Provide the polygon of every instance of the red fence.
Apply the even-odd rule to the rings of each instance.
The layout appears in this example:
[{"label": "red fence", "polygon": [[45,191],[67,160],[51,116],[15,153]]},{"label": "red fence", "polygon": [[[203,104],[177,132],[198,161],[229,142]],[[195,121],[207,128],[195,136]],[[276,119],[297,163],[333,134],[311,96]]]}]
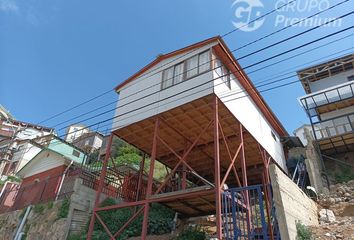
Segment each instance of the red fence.
[{"label": "red fence", "polygon": [[[52,176],[45,179],[44,180],[29,184],[7,184],[4,188],[0,197],[0,213],[21,209],[27,206],[50,201],[54,201],[58,194],[58,199],[61,199],[65,197],[70,197],[74,190],[74,186],[76,179],[82,179],[82,183],[83,185],[92,189],[97,190],[99,183],[99,175],[100,171],[93,171],[86,168],[78,168],[74,170],[70,170],[62,181],[63,173]],[[109,197],[122,199],[125,201],[135,201],[137,196],[138,182],[139,176],[138,172],[133,172],[125,173],[125,175],[117,174],[115,171],[115,174],[107,174],[104,186],[102,193]],[[139,193],[140,199],[145,197],[146,185],[146,181],[142,180]]]}]

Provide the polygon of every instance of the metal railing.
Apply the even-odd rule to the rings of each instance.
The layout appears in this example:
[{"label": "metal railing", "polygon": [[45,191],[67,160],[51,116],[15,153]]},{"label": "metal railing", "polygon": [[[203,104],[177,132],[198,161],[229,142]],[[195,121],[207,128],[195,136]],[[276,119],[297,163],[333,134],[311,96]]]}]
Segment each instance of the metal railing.
[{"label": "metal railing", "polygon": [[302,105],[311,117],[317,116],[316,108],[329,104],[339,102],[341,101],[350,99],[354,97],[354,82],[349,82],[347,83],[342,84],[332,87],[333,88],[329,88],[304,96],[299,99]]},{"label": "metal railing", "polygon": [[347,133],[350,133],[354,131],[354,113],[352,114],[346,115],[326,120],[316,123],[314,123],[314,127],[315,133],[317,140],[333,137]]}]

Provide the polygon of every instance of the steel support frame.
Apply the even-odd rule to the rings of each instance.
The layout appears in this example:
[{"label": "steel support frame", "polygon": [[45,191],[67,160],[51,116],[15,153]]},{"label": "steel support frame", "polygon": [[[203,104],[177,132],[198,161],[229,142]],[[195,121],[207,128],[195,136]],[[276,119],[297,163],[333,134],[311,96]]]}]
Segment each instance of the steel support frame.
[{"label": "steel support frame", "polygon": [[[141,214],[143,214],[143,219],[141,239],[146,240],[148,223],[149,210],[151,203],[169,200],[175,200],[184,197],[197,197],[202,199],[203,194],[215,193],[215,209],[217,236],[218,239],[223,239],[222,226],[221,196],[224,186],[232,170],[235,181],[240,187],[248,187],[245,147],[244,134],[246,131],[240,122],[238,127],[240,143],[236,146],[230,146],[223,130],[219,115],[219,107],[220,101],[217,96],[214,96],[213,103],[213,118],[194,140],[187,139],[181,132],[171,126],[160,116],[156,116],[155,122],[152,149],[151,151],[150,166],[145,199],[140,200],[141,196],[134,202],[128,202],[106,207],[99,207],[101,195],[107,170],[108,163],[110,156],[112,140],[114,133],[112,133],[108,141],[107,152],[104,160],[92,216],[89,227],[87,239],[91,240],[95,221],[98,220],[109,236],[111,240],[116,239],[133,220]],[[213,189],[196,192],[180,194],[174,196],[158,197],[151,198],[151,196],[159,193],[174,174],[175,174],[179,167],[183,168],[182,177],[182,189],[186,189],[186,170],[194,171],[192,167],[187,163],[187,156],[197,144],[202,135],[207,131],[210,126],[213,126],[214,144],[214,182]],[[158,142],[170,150],[171,153],[177,157],[178,161],[173,169],[167,175],[165,179],[156,191],[153,193],[153,175],[157,152]],[[130,207],[136,207],[132,216],[122,228],[113,234],[109,230],[98,214],[98,212]],[[181,156],[171,148],[166,141],[159,136],[159,129],[162,124],[168,127],[184,138],[186,142],[186,147]],[[220,154],[220,143],[223,142],[229,157],[229,164],[225,174],[221,177]],[[245,206],[248,210],[250,206],[248,191],[244,191],[243,195]],[[268,167],[265,167],[265,184],[269,183]],[[242,175],[238,175],[236,165],[238,161],[241,167]],[[140,175],[138,191],[140,191],[141,183],[140,183],[142,176]],[[145,158],[143,158],[141,166],[144,166]],[[269,166],[269,159],[266,165],[266,161],[264,166]],[[231,152],[233,148],[236,152]],[[139,173],[142,174],[142,169]]]}]

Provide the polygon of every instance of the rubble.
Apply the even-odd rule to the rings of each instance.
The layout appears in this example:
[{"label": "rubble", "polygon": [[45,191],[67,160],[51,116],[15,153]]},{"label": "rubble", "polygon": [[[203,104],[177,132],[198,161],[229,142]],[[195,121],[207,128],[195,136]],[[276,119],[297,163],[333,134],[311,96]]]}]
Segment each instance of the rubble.
[{"label": "rubble", "polygon": [[345,183],[332,185],[328,194],[325,195],[323,194],[319,196],[319,221],[320,225],[316,227],[311,227],[314,237],[314,239],[318,239],[329,240],[329,239],[352,240],[354,239],[354,180]]}]

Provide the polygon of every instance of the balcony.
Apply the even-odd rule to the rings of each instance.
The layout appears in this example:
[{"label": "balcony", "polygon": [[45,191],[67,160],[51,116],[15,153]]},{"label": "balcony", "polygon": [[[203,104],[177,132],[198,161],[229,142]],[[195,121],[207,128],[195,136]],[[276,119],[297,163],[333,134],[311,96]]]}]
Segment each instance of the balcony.
[{"label": "balcony", "polygon": [[327,153],[337,153],[350,150],[354,150],[354,113],[346,115],[316,123],[314,123],[314,127],[316,138],[320,146],[321,150]]},{"label": "balcony", "polygon": [[354,105],[354,83],[353,81],[342,84],[313,93],[300,98],[298,99],[310,117],[316,117],[320,114],[347,107]]}]

